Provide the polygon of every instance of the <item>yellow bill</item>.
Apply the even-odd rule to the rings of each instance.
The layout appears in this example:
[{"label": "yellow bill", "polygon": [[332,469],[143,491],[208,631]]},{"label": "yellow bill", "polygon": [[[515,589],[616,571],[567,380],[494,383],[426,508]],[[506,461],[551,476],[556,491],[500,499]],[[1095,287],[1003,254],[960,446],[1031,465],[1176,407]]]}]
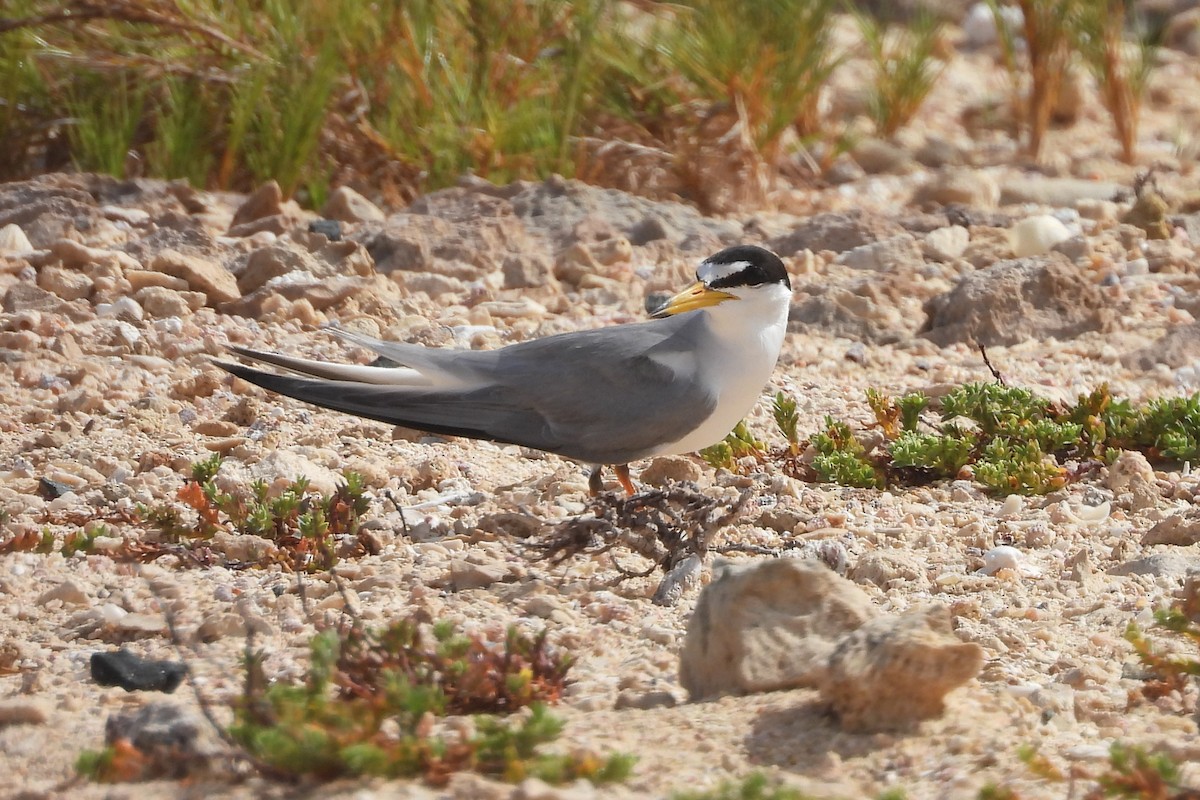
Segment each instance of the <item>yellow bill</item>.
[{"label": "yellow bill", "polygon": [[702,282],[697,282],[686,290],[674,296],[664,305],[650,316],[660,318],[716,305],[728,299],[735,299],[735,295],[706,287]]}]

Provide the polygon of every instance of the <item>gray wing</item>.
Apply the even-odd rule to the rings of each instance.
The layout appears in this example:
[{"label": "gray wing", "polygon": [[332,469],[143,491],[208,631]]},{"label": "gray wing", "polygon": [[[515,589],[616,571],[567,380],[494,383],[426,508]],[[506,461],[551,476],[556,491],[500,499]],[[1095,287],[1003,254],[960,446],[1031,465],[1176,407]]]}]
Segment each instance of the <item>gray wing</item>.
[{"label": "gray wing", "polygon": [[[522,445],[594,463],[621,464],[650,454],[663,443],[681,439],[711,414],[717,399],[703,382],[697,350],[707,335],[703,314],[689,314],[646,322],[553,336],[492,351],[467,351],[392,344],[359,337],[354,340],[416,370],[454,378],[448,388],[386,385],[384,381],[336,380],[276,375],[233,363],[219,365],[251,383],[313,404],[377,420],[433,432]],[[275,357],[263,359],[292,370],[309,362]],[[253,351],[238,350],[245,356],[259,358]]]}]

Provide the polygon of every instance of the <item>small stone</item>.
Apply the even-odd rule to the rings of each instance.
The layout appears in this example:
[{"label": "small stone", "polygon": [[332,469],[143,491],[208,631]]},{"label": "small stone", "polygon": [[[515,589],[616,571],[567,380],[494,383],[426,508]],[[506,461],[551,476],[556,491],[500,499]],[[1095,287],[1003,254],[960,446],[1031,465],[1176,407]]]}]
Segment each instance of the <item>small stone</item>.
[{"label": "small stone", "polygon": [[358,192],[347,186],[339,186],[332,191],[321,213],[328,218],[350,223],[373,222],[381,222],[387,218],[384,212],[377,206]]},{"label": "small stone", "polygon": [[154,318],[183,317],[189,313],[203,307],[207,301],[207,296],[199,292],[180,292],[163,287],[155,286],[149,286],[137,292],[134,297],[141,305],[147,314]]},{"label": "small stone", "polygon": [[277,545],[269,539],[257,535],[245,533],[232,533],[225,531],[215,533],[209,543],[213,550],[222,554],[231,561],[252,564],[261,564],[267,561],[278,549]]},{"label": "small stone", "polygon": [[924,569],[914,557],[903,551],[885,550],[878,550],[863,555],[847,573],[847,577],[857,583],[872,583],[886,590],[905,586],[920,589],[929,585],[929,580]]},{"label": "small stone", "polygon": [[10,256],[29,252],[34,249],[27,236],[20,226],[11,223],[0,227],[0,255]]},{"label": "small stone", "polygon": [[309,223],[308,228],[308,232],[319,234],[323,236],[331,242],[338,242],[342,240],[343,236],[341,223],[335,219],[318,219]]},{"label": "small stone", "polygon": [[973,169],[944,169],[915,191],[912,202],[919,206],[937,206],[960,205],[976,208],[989,209],[997,206],[1001,194],[999,185],[993,177],[985,172]]},{"label": "small stone", "polygon": [[128,323],[140,322],[144,319],[145,313],[143,308],[133,297],[119,297],[111,303],[100,303],[95,306],[96,316],[103,318],[113,318]]},{"label": "small stone", "polygon": [[279,184],[273,179],[263,184],[244,200],[242,204],[236,210],[231,222],[231,228],[268,217],[279,215],[282,210],[283,196]]},{"label": "small stone", "polygon": [[186,666],[179,662],[144,659],[123,648],[116,651],[93,653],[90,663],[92,679],[102,686],[118,686],[127,691],[158,691],[173,694],[187,674]]},{"label": "small stone", "polygon": [[37,284],[41,288],[53,293],[63,299],[69,301],[85,299],[91,294],[93,287],[93,280],[87,275],[77,271],[54,266],[49,266],[43,268],[38,274]]},{"label": "small stone", "polygon": [[46,723],[50,718],[53,708],[47,699],[24,696],[0,697],[0,727],[22,724],[31,725],[41,725]]},{"label": "small stone", "polygon": [[184,280],[191,289],[205,293],[209,306],[232,301],[241,297],[237,282],[233,275],[222,265],[199,257],[184,254],[167,248],[156,255],[151,265],[153,269]]},{"label": "small stone", "polygon": [[953,225],[930,231],[921,243],[924,255],[932,261],[949,262],[962,257],[970,241],[970,234],[967,228],[959,225]]},{"label": "small stone", "polygon": [[124,274],[132,289],[135,293],[147,287],[161,287],[183,292],[188,289],[188,283],[183,279],[151,270],[127,270]]},{"label": "small stone", "polygon": [[1024,563],[1022,553],[1017,548],[1006,545],[990,548],[983,556],[983,564],[981,572],[986,575],[994,575],[1002,570],[1008,570],[1020,574],[1031,574],[1032,568]]},{"label": "small stone", "polygon": [[653,459],[648,466],[642,469],[638,477],[641,482],[654,486],[663,487],[673,482],[687,482],[694,483],[700,480],[702,473],[700,466],[692,459],[685,456],[661,456]]},{"label": "small stone", "polygon": [[627,709],[633,709],[646,710],[656,708],[674,708],[680,701],[669,691],[663,690],[640,691],[632,689],[626,689],[619,692],[614,706],[616,710]]},{"label": "small stone", "polygon": [[456,591],[461,591],[480,588],[485,588],[495,583],[502,581],[510,575],[510,571],[507,565],[503,563],[478,564],[462,559],[452,559],[447,582]]},{"label": "small stone", "polygon": [[196,631],[196,639],[203,643],[211,643],[230,636],[245,635],[247,630],[246,620],[239,614],[227,612],[209,615],[198,627]]},{"label": "small stone", "polygon": [[235,435],[239,430],[239,426],[236,423],[225,420],[210,420],[198,420],[193,426],[193,430],[201,435],[210,436],[218,436],[222,437]]},{"label": "small stone", "polygon": [[36,599],[37,605],[43,605],[51,601],[57,600],[67,605],[86,605],[89,601],[89,596],[72,581],[67,580],[44,592]]},{"label": "small stone", "polygon": [[913,270],[924,262],[920,246],[915,238],[911,234],[905,233],[855,248],[839,255],[835,262],[853,269],[868,270],[876,272]]},{"label": "small stone", "polygon": [[885,140],[873,137],[864,139],[856,145],[851,153],[852,159],[868,174],[909,174],[915,167],[913,159],[905,149]]},{"label": "small stone", "polygon": [[1009,235],[1010,243],[1014,256],[1018,258],[1041,255],[1049,252],[1057,245],[1071,238],[1071,232],[1059,219],[1051,215],[1039,215],[1023,219],[1015,224],[1010,230]]}]

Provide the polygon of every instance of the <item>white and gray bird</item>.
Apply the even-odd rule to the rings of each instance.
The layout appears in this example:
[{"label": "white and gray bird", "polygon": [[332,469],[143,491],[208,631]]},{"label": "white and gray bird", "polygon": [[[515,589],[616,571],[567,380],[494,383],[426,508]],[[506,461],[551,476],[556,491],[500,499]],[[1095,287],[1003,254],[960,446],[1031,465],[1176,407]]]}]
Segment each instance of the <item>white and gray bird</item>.
[{"label": "white and gray bird", "polygon": [[666,302],[648,321],[556,335],[482,352],[383,341],[335,328],[328,331],[402,366],[341,365],[232,346],[235,353],[303,376],[280,375],[237,364],[218,362],[229,373],[260,387],[325,408],[423,431],[526,446],[594,465],[589,484],[594,495],[601,489],[601,466],[611,465],[627,493],[635,492],[627,470],[629,462],[654,456],[687,453],[718,443],[752,409],[775,368],[785,335],[792,288],[784,265],[777,255],[757,246],[735,246],[721,251],[699,263],[695,284]]}]

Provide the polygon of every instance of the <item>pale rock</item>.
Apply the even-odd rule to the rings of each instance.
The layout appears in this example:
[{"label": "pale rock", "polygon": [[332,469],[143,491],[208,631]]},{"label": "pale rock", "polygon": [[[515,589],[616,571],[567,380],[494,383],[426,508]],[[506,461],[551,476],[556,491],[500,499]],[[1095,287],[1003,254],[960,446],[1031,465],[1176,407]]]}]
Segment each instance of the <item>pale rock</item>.
[{"label": "pale rock", "polygon": [[47,266],[39,271],[37,282],[39,287],[53,293],[64,300],[70,301],[82,299],[86,299],[91,293],[93,288],[93,281],[89,276],[78,271],[55,266]]},{"label": "pale rock", "polygon": [[460,591],[487,587],[495,583],[502,581],[510,575],[509,566],[501,562],[493,562],[482,564],[473,562],[466,559],[452,559],[446,583],[455,590]]},{"label": "pale rock", "polygon": [[591,783],[585,780],[580,780],[572,784],[563,786],[553,786],[533,776],[518,783],[508,800],[593,800],[597,795],[596,790]]},{"label": "pale rock", "polygon": [[333,494],[343,481],[340,475],[332,470],[320,465],[297,453],[287,450],[277,449],[270,452],[260,461],[250,468],[250,480],[263,479],[269,486],[271,496],[277,496],[297,478],[306,478],[311,489],[327,496]]},{"label": "pale rock", "polygon": [[1028,175],[1008,175],[1005,180],[999,194],[1000,205],[1034,204],[1055,208],[1073,208],[1082,201],[1110,200],[1124,188],[1115,183],[1067,177],[1062,178]]},{"label": "pale rock", "polygon": [[823,678],[827,660],[840,637],[860,626],[876,613],[870,599],[861,589],[815,561],[796,559],[760,559],[744,565],[721,564],[714,568],[714,580],[702,591],[689,623],[680,659],[680,682],[694,700],[724,693],[756,692],[817,685]]},{"label": "pale rock", "polygon": [[673,482],[689,482],[694,483],[700,480],[703,473],[700,467],[693,459],[686,456],[663,456],[654,458],[637,476],[641,482],[658,487],[663,487]]},{"label": "pale rock", "polygon": [[265,218],[279,215],[282,211],[283,198],[281,188],[275,180],[270,180],[263,184],[245,199],[235,212],[230,224],[232,228]]},{"label": "pale rock", "polygon": [[1088,332],[1106,332],[1112,328],[1116,315],[1111,303],[1095,283],[1063,255],[1052,253],[1045,256],[1004,261],[966,274],[954,289],[930,301],[927,305],[929,316],[925,334],[933,342],[943,346],[959,342],[971,342],[973,346],[1012,345],[1032,339],[1069,338]]},{"label": "pale rock", "polygon": [[112,318],[127,323],[141,322],[144,318],[144,309],[133,297],[119,297],[111,303],[100,303],[95,306],[96,316],[102,318]]},{"label": "pale rock", "polygon": [[203,308],[207,300],[205,293],[189,291],[182,292],[159,286],[147,286],[136,293],[134,297],[141,305],[147,314],[153,318],[184,317],[190,312]]},{"label": "pale rock", "polygon": [[210,306],[235,300],[241,296],[236,279],[225,267],[218,263],[169,249],[158,252],[150,266],[155,270],[184,280],[190,289],[205,293]]},{"label": "pale rock", "polygon": [[891,271],[905,271],[914,269],[923,263],[921,248],[915,237],[907,232],[896,236],[860,246],[840,254],[835,262],[853,269],[878,272]]},{"label": "pale rock", "polygon": [[52,703],[48,699],[17,695],[0,699],[0,727],[11,725],[41,725],[46,723],[49,719],[53,710]]},{"label": "pale rock", "polygon": [[877,550],[864,554],[846,573],[848,578],[858,583],[872,583],[884,589],[905,587],[920,589],[929,586],[929,581],[926,572],[915,557],[906,552],[898,550]]},{"label": "pale rock", "polygon": [[278,549],[275,543],[264,537],[252,534],[244,533],[234,534],[223,530],[213,535],[208,545],[215,551],[222,554],[231,561],[253,564],[261,564],[272,556]]},{"label": "pale rock", "polygon": [[994,575],[1003,570],[1007,570],[1019,575],[1034,577],[1040,575],[1040,570],[1026,562],[1024,554],[1016,548],[1008,545],[1000,545],[990,549],[983,554],[983,565],[980,572],[986,575]]},{"label": "pale rock", "polygon": [[975,169],[957,168],[942,170],[915,191],[912,201],[917,206],[936,206],[959,205],[983,209],[995,208],[1000,198],[1001,190],[995,178],[988,173]]},{"label": "pale rock", "polygon": [[1141,541],[1143,545],[1170,545],[1186,547],[1200,542],[1200,507],[1190,507],[1169,516],[1157,523],[1144,534]]},{"label": "pale rock", "polygon": [[921,720],[940,716],[944,709],[944,695],[975,677],[983,663],[983,650],[978,644],[963,642],[953,635],[949,610],[943,606],[934,605],[913,609],[901,615],[876,617],[841,639],[830,657],[819,689],[822,699],[829,704],[845,730],[861,732],[906,728]]},{"label": "pale rock", "polygon": [[970,241],[970,234],[968,229],[959,225],[951,225],[934,230],[928,233],[922,242],[922,249],[925,256],[932,261],[943,262],[950,262],[961,257],[965,251]]},{"label": "pale rock", "polygon": [[205,643],[211,643],[230,636],[244,636],[247,631],[247,622],[240,614],[225,612],[224,613],[206,614],[204,621],[196,628],[195,636],[198,641]]},{"label": "pale rock", "polygon": [[348,186],[340,186],[332,191],[321,212],[324,217],[349,223],[372,222],[383,222],[387,217],[382,210],[372,202],[361,194]]},{"label": "pale rock", "polygon": [[[975,2],[968,10],[962,22],[962,30],[965,37],[965,44],[971,48],[981,48],[995,44],[999,39],[995,13],[990,5],[984,2]],[[1007,30],[1019,36],[1023,26],[1023,14],[1020,8],[1015,6],[1001,5],[998,10]]]},{"label": "pale rock", "polygon": [[1072,234],[1063,222],[1051,215],[1035,215],[1021,220],[1011,227],[1009,234],[1010,244],[1014,256],[1018,258],[1041,255],[1049,252],[1057,245],[1071,238]]},{"label": "pale rock", "polygon": [[42,593],[35,602],[40,606],[55,600],[60,601],[65,605],[86,605],[89,601],[88,595],[71,580],[66,580]]},{"label": "pale rock", "polygon": [[105,205],[100,208],[100,213],[107,219],[117,222],[121,222],[131,225],[143,225],[150,221],[151,217],[145,209],[112,205]]},{"label": "pale rock", "polygon": [[124,277],[129,283],[133,291],[137,292],[148,287],[160,287],[180,291],[188,290],[189,286],[187,282],[181,278],[150,270],[127,270]]},{"label": "pale rock", "polygon": [[1141,575],[1179,579],[1200,574],[1200,557],[1182,554],[1177,551],[1155,553],[1122,563],[1107,569],[1108,574],[1118,576]]},{"label": "pale rock", "polygon": [[1123,451],[1109,467],[1105,480],[1105,486],[1113,492],[1117,499],[1117,504],[1136,510],[1143,510],[1155,506],[1160,498],[1153,469],[1144,455],[1136,451]]},{"label": "pale rock", "polygon": [[503,289],[516,289],[548,287],[558,291],[559,283],[554,271],[554,263],[549,257],[539,253],[513,253],[505,256],[501,266],[504,281]]},{"label": "pale rock", "polygon": [[11,223],[0,227],[0,255],[9,256],[33,251],[33,247],[25,233],[20,226]]},{"label": "pale rock", "polygon": [[446,294],[450,294],[459,297],[466,297],[469,293],[466,282],[460,279],[438,273],[410,271],[396,271],[391,274],[392,280],[408,293],[423,292],[435,300]]},{"label": "pale rock", "polygon": [[851,157],[866,174],[907,174],[913,171],[916,166],[911,155],[902,147],[883,139],[871,137],[860,141],[852,150]]},{"label": "pale rock", "polygon": [[547,307],[528,297],[524,297],[517,300],[497,300],[480,303],[477,307],[488,312],[493,318],[504,319],[539,318],[547,314]]}]

